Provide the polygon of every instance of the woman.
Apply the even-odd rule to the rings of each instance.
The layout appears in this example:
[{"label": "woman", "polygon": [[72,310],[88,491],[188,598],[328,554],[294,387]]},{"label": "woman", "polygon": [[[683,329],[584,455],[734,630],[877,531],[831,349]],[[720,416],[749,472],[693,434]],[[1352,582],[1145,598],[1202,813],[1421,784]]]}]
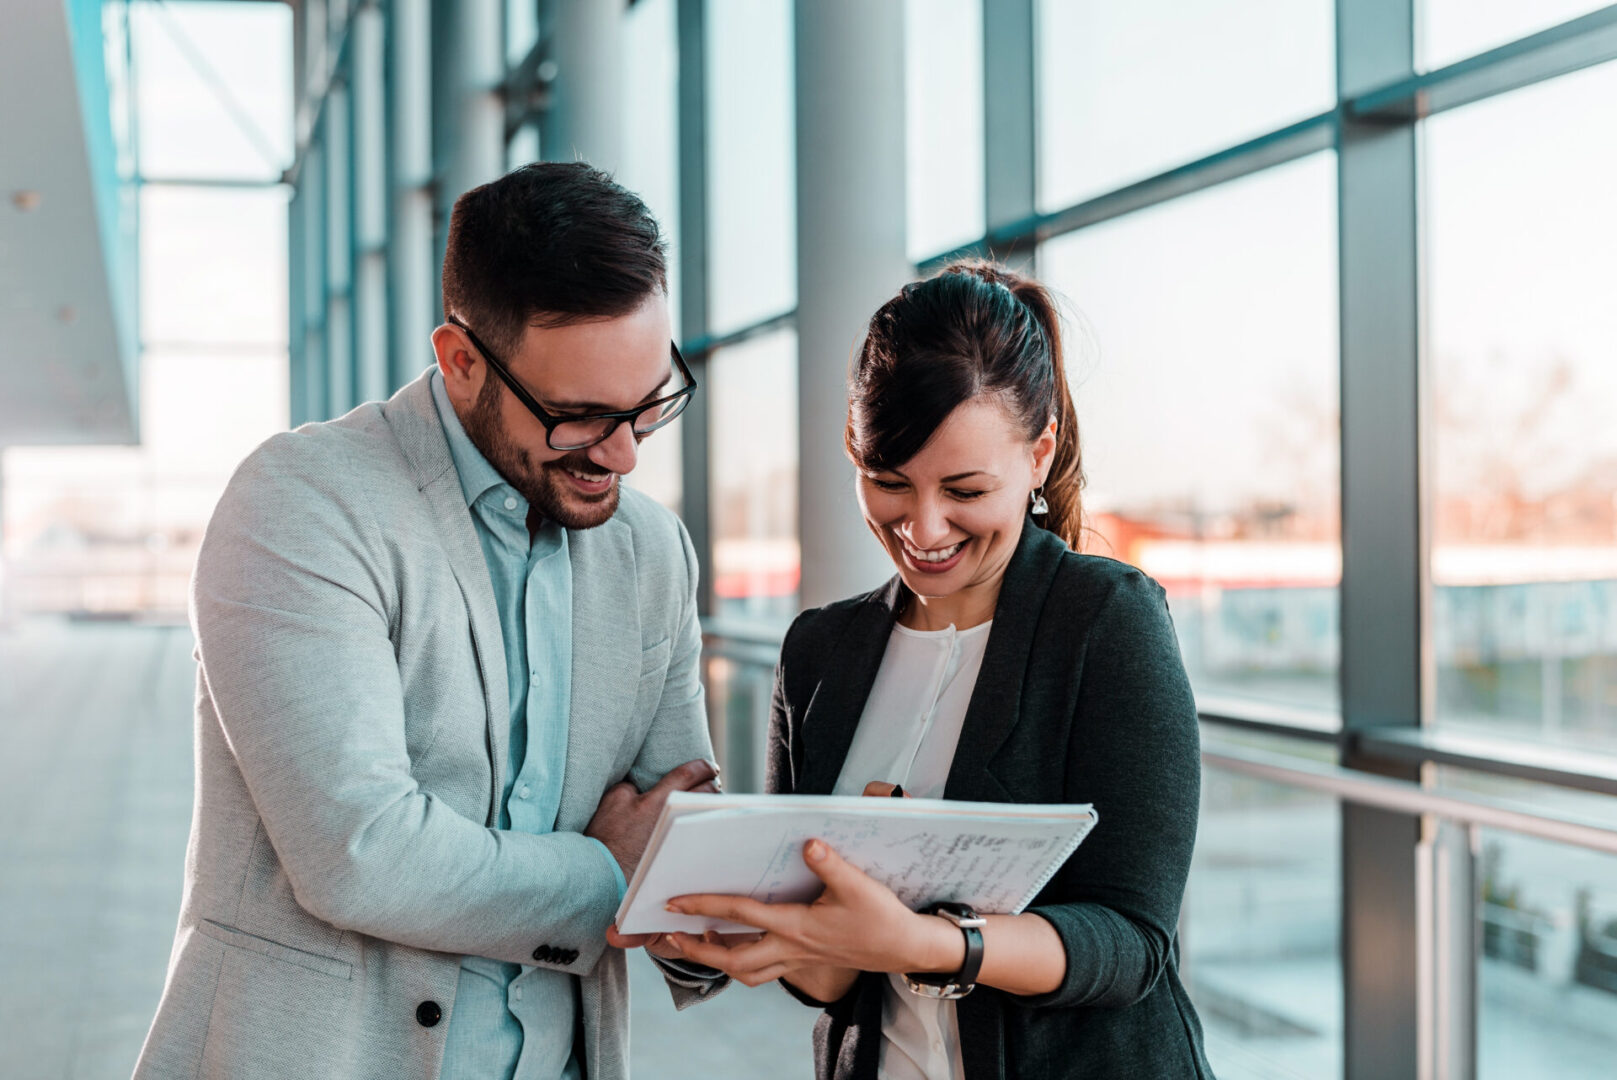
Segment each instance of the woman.
[{"label": "woman", "polygon": [[[770,791],[805,794],[902,794],[982,801],[1095,804],[1102,822],[1022,915],[989,915],[979,931],[961,913],[919,914],[816,840],[804,855],[828,887],[813,905],[767,905],[736,897],[681,896],[670,907],[762,927],[765,935],[745,945],[673,934],[683,955],[753,985],[779,977],[799,1000],[825,1009],[815,1033],[816,1075],[831,1080],[899,1080],[1210,1077],[1197,1016],[1178,976],[1176,924],[1194,841],[1199,789],[1198,719],[1160,586],[1125,563],[1078,553],[1082,476],[1076,418],[1064,373],[1057,312],[1040,284],[993,265],[967,262],[905,288],[874,315],[853,374],[846,439],[865,521],[899,570],[884,589],[803,613],[786,636],[774,691],[768,762]],[[956,1001],[950,981],[977,986]]]}]

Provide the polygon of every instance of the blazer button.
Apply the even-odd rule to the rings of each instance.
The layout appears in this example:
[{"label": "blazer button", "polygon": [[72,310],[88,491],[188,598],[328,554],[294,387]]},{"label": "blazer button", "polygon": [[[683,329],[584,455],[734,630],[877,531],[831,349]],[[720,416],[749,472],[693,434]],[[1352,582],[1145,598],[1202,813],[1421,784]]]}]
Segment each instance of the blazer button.
[{"label": "blazer button", "polygon": [[428,1000],[419,1004],[416,1010],[416,1017],[421,1026],[430,1028],[436,1025],[442,1018],[441,1006],[434,1001]]},{"label": "blazer button", "polygon": [[534,950],[533,954],[533,959],[537,962],[551,962],[554,958],[554,954],[551,947],[547,945],[541,945]]},{"label": "blazer button", "polygon": [[576,961],[579,955],[578,950],[574,949],[569,949],[562,962],[569,965]]}]

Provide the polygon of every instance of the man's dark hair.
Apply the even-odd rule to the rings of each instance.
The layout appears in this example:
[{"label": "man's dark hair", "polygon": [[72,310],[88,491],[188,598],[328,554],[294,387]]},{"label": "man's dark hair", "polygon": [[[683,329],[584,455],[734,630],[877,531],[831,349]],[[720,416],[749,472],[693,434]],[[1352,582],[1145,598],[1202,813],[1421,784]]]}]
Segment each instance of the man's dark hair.
[{"label": "man's dark hair", "polygon": [[528,164],[460,196],[453,207],[442,270],[442,297],[445,316],[457,316],[504,359],[518,347],[528,325],[557,326],[586,319],[627,315],[657,291],[667,292],[666,250],[657,222],[642,200],[587,163],[546,163]]}]

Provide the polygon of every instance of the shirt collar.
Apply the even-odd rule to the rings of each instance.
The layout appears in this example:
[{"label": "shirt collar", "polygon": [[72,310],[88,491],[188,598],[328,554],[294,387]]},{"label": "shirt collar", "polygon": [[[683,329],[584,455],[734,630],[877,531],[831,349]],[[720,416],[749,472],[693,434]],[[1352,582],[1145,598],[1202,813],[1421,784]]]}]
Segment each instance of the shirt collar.
[{"label": "shirt collar", "polygon": [[[435,404],[468,507],[472,506],[490,489],[510,486],[471,441],[459,419],[448,396],[441,370],[434,370],[431,375],[431,386]],[[526,501],[513,489],[508,493],[521,501],[519,509],[526,514]]]}]

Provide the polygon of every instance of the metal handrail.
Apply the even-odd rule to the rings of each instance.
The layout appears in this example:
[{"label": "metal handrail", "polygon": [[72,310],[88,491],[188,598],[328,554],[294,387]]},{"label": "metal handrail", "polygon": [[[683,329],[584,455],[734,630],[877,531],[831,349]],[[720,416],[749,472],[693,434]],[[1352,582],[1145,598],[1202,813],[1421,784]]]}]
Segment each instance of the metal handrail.
[{"label": "metal handrail", "polygon": [[1213,742],[1203,744],[1202,759],[1206,766],[1283,785],[1322,793],[1359,805],[1413,815],[1431,815],[1462,824],[1494,828],[1617,856],[1617,828],[1565,815],[1549,814],[1507,801],[1425,787],[1412,782],[1388,778],[1326,764],[1305,763],[1284,756]]}]

